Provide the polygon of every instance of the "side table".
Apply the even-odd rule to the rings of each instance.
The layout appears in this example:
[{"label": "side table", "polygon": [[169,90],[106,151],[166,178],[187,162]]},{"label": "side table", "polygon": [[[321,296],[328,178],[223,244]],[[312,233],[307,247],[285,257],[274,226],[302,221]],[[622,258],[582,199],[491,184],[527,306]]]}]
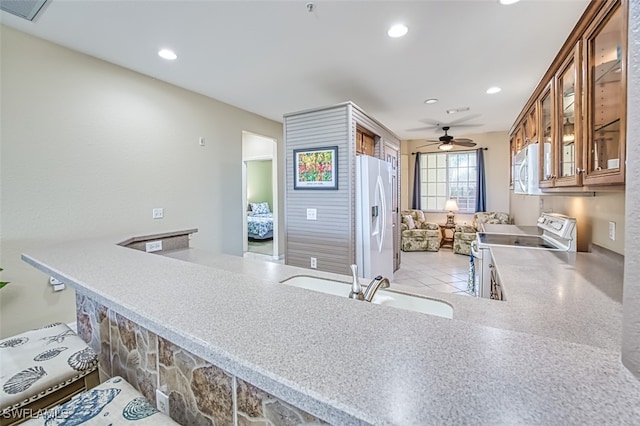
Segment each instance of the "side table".
[{"label": "side table", "polygon": [[[454,236],[455,230],[455,224],[448,224],[439,224],[440,229],[442,238],[441,242],[440,247],[449,247],[453,249]],[[448,236],[447,230],[450,230],[450,236]]]}]

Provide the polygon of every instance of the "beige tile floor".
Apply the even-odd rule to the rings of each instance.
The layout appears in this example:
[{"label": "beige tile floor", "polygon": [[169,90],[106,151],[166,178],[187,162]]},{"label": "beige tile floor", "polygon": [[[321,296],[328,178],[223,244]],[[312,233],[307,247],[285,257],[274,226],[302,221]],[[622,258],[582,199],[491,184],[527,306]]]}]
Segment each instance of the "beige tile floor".
[{"label": "beige tile floor", "polygon": [[437,252],[428,252],[424,251],[412,252],[401,252],[401,266],[395,273],[391,288],[420,294],[422,289],[429,289],[434,291],[466,295],[467,283],[469,271],[469,256],[454,254],[450,248],[444,248]]}]

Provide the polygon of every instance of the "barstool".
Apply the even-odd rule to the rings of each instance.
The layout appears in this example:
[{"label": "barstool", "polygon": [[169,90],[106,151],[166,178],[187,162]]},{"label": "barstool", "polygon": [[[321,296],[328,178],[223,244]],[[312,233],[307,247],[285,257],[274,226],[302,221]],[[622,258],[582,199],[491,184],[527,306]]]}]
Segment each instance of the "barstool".
[{"label": "barstool", "polygon": [[77,334],[64,323],[55,323],[42,328],[25,332],[0,341],[0,358],[2,366],[0,373],[0,426],[19,424],[40,412],[70,400],[74,396],[99,384],[97,355]]},{"label": "barstool", "polygon": [[116,376],[93,388],[75,397],[70,401],[39,414],[32,419],[22,425],[25,426],[45,426],[50,424],[93,425],[111,425],[162,426],[167,425],[174,426],[179,424],[160,412],[140,393],[121,377]]}]

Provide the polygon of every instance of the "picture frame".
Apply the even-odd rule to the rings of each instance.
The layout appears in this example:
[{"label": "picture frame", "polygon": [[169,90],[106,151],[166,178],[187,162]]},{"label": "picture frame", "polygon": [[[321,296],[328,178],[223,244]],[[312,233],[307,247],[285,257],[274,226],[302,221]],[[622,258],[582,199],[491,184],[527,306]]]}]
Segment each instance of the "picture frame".
[{"label": "picture frame", "polygon": [[329,190],[338,190],[338,146],[325,147],[301,149],[293,149],[293,172],[294,180],[293,185],[294,189]]}]

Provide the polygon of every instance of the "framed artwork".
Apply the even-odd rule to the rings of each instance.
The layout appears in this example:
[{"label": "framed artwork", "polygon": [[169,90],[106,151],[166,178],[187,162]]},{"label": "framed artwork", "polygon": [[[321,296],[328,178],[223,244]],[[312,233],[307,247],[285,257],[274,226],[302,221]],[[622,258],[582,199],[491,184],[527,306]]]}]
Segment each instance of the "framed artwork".
[{"label": "framed artwork", "polygon": [[293,151],[294,179],[294,189],[319,189],[338,190],[338,146],[320,148],[298,149]]}]

